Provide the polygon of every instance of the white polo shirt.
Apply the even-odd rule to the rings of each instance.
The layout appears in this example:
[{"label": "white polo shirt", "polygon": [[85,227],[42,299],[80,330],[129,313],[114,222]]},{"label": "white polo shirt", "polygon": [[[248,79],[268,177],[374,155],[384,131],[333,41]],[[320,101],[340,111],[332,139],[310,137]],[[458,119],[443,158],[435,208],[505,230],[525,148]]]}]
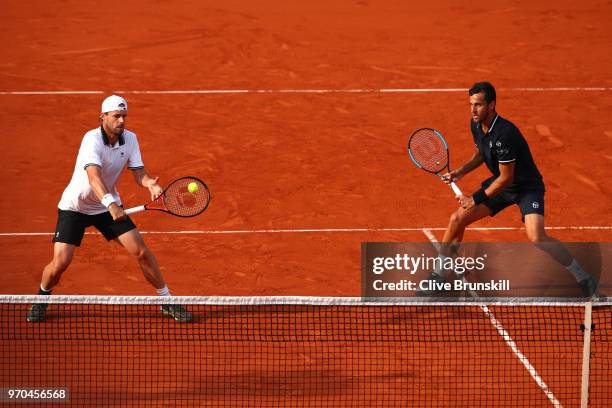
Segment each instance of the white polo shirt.
[{"label": "white polo shirt", "polygon": [[106,133],[100,127],[89,131],[85,134],[80,147],[71,181],[63,192],[58,208],[62,210],[69,210],[91,215],[98,214],[108,211],[92,189],[85,168],[91,165],[100,166],[102,179],[117,203],[121,206],[121,200],[116,188],[116,184],[123,170],[126,166],[130,169],[144,168],[136,135],[126,129],[114,145],[110,146]]}]

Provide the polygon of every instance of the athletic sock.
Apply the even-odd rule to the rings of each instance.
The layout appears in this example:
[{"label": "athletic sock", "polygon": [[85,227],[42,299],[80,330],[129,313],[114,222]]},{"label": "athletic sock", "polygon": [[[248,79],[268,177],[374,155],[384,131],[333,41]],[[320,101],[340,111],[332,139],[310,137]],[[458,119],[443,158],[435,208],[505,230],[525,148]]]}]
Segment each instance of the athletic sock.
[{"label": "athletic sock", "polygon": [[156,293],[160,296],[170,296],[170,294],[169,290],[167,286],[164,286],[164,287],[160,289],[156,289]]},{"label": "athletic sock", "polygon": [[577,282],[581,282],[591,277],[590,276],[590,275],[584,271],[584,270],[575,258],[574,257],[571,264],[567,266],[566,267],[566,268],[575,278]]}]

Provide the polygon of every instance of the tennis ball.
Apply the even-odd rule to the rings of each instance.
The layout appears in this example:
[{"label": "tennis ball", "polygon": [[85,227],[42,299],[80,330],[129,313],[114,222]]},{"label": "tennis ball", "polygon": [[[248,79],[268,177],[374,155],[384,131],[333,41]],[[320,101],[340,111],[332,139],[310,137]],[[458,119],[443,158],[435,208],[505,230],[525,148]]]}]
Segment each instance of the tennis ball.
[{"label": "tennis ball", "polygon": [[194,193],[198,191],[199,188],[197,184],[198,183],[192,182],[188,184],[187,188],[190,193]]}]

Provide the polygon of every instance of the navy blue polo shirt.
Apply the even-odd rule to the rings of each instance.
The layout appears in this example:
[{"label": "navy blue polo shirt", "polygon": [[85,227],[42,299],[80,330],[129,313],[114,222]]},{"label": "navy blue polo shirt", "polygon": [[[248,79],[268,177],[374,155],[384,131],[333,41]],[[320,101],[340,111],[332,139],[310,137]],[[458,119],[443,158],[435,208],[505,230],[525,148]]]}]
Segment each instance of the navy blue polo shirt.
[{"label": "navy blue polo shirt", "polygon": [[542,177],[533,159],[527,142],[517,127],[511,122],[496,114],[488,133],[484,133],[479,123],[472,121],[470,126],[475,145],[480,152],[486,165],[493,175],[492,179],[500,176],[499,163],[505,163],[516,162],[514,172],[513,183],[505,190],[511,192],[544,191],[545,188]]}]

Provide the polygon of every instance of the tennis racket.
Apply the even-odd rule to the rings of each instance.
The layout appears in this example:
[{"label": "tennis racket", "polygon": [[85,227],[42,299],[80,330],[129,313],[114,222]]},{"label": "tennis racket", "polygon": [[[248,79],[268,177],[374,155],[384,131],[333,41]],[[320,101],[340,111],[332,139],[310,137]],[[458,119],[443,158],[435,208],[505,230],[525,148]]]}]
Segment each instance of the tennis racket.
[{"label": "tennis racket", "polygon": [[[447,143],[443,137],[437,130],[430,128],[421,128],[414,131],[410,137],[408,143],[408,151],[411,159],[418,167],[443,179],[442,174],[446,169],[450,173],[449,157],[450,155]],[[459,196],[463,194],[459,187],[452,181],[450,185],[456,195]]]},{"label": "tennis racket", "polygon": [[[204,182],[194,177],[182,177],[173,181],[168,186],[158,198],[147,204],[127,209],[125,212],[127,215],[147,210],[153,210],[162,211],[180,217],[192,217],[200,214],[207,209],[210,202],[210,193],[208,188]],[[198,186],[194,192],[190,192],[188,187],[192,183]]]}]

